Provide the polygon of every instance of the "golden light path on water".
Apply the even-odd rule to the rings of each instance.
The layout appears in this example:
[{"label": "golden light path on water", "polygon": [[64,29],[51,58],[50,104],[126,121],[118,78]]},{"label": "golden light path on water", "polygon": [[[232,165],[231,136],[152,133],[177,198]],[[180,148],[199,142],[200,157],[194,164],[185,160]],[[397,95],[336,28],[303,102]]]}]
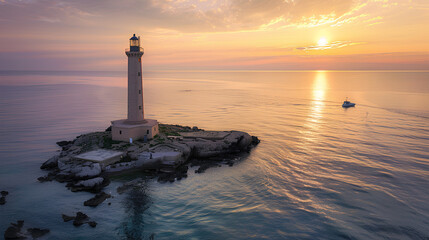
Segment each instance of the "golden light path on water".
[{"label": "golden light path on water", "polygon": [[323,117],[323,111],[325,103],[324,104],[327,87],[327,83],[326,72],[324,71],[317,71],[317,72],[314,79],[312,93],[312,101],[313,107],[314,107],[310,113],[310,117],[312,122],[317,123],[319,119]]},{"label": "golden light path on water", "polygon": [[324,116],[325,98],[327,87],[328,86],[327,79],[325,71],[317,71],[314,76],[314,79],[312,85],[311,94],[312,92],[311,99],[311,107],[308,112],[307,119],[306,117],[304,126],[307,127],[301,132],[303,138],[308,142],[313,142],[317,140],[316,136],[320,127],[321,122]]}]

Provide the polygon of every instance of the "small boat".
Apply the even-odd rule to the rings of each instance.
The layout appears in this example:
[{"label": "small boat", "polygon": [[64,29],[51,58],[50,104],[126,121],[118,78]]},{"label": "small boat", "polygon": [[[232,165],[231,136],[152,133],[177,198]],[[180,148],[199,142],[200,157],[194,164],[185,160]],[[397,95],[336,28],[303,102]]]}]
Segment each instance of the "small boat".
[{"label": "small boat", "polygon": [[346,100],[343,102],[342,107],[345,108],[353,107],[357,104],[354,103],[351,103],[351,102],[347,100],[347,97]]}]

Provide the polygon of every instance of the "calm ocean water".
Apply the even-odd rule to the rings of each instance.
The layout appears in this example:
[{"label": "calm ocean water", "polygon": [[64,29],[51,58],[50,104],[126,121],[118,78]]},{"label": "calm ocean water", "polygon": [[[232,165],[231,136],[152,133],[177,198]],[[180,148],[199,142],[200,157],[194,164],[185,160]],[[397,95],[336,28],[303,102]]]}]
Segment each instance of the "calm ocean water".
[{"label": "calm ocean water", "polygon": [[[0,189],[9,191],[6,205],[0,206],[0,234],[13,222],[23,219],[27,227],[40,227],[52,229],[45,239],[149,239],[151,235],[156,239],[429,239],[429,72],[337,72],[309,71],[302,72],[144,72],[145,117],[156,118],[161,122],[200,127],[209,130],[243,130],[259,137],[262,141],[247,158],[232,167],[209,168],[204,174],[194,174],[191,168],[188,179],[164,184],[149,179],[144,188],[120,195],[116,194],[116,187],[127,181],[127,177],[115,178],[106,190],[115,196],[96,208],[84,207],[83,202],[91,197],[90,193],[72,193],[58,182],[38,183],[37,177],[47,174],[39,169],[40,164],[58,151],[55,141],[72,139],[77,135],[92,131],[103,131],[112,120],[126,117],[126,74],[119,72],[0,72]],[[99,223],[95,229],[85,225],[78,228],[62,221],[61,213],[71,214],[81,210]],[[345,97],[358,104],[355,108],[343,109],[341,104]]]}]

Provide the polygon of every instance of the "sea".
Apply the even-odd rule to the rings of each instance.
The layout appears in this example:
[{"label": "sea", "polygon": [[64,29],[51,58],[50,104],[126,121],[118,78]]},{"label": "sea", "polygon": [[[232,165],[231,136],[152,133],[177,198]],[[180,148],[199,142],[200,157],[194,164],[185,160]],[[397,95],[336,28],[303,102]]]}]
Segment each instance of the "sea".
[{"label": "sea", "polygon": [[[195,173],[196,167],[190,167],[187,178],[171,183],[160,183],[153,179],[147,179],[141,187],[122,194],[117,194],[116,187],[144,173],[112,177],[111,184],[103,190],[114,196],[95,208],[84,206],[83,202],[94,195],[86,192],[72,192],[66,188],[64,183],[52,182],[39,183],[37,178],[47,174],[39,166],[60,150],[55,142],[73,139],[80,134],[106,130],[112,120],[125,118],[127,109],[127,72],[84,72],[0,71],[0,190],[7,190],[6,205],[0,205],[0,231],[1,237],[12,221],[25,220],[24,228],[49,228],[50,233],[39,239],[308,239],[429,239],[429,71],[149,71],[143,72],[145,117],[156,119],[161,123],[194,126],[207,130],[240,130],[258,137],[262,142],[233,166],[210,168],[201,174]],[[95,228],[85,225],[76,228],[71,222],[63,222],[62,214],[72,215],[81,210],[99,224]],[[356,107],[346,109],[341,106],[345,98],[356,103]]]}]

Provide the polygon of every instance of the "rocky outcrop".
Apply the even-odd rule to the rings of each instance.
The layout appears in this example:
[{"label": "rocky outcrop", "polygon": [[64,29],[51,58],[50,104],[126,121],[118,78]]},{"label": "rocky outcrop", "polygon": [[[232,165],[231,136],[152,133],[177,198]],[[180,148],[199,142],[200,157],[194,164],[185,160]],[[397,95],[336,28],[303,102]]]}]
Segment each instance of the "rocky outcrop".
[{"label": "rocky outcrop", "polygon": [[8,240],[11,239],[34,239],[39,238],[45,235],[51,231],[48,229],[30,228],[25,230],[23,229],[24,221],[20,220],[16,222],[18,223],[11,223],[11,226],[7,228],[4,234],[4,239]]},{"label": "rocky outcrop", "polygon": [[183,140],[183,142],[191,148],[192,152],[192,157],[197,158],[208,158],[225,154],[238,153],[243,151],[247,151],[252,142],[252,138],[248,133],[236,131],[232,131],[224,137],[219,139],[213,139],[197,137]]},{"label": "rocky outcrop", "polygon": [[84,202],[84,206],[96,207],[97,206],[106,200],[106,199],[111,197],[111,195],[104,192],[102,192],[98,194],[92,198]]},{"label": "rocky outcrop", "polygon": [[[46,176],[37,179],[42,182],[55,180],[61,182],[66,182],[68,187],[73,191],[83,191],[98,192],[109,183],[107,175],[147,169],[156,169],[156,174],[159,182],[170,182],[187,177],[187,163],[192,159],[197,159],[200,167],[196,172],[203,173],[207,168],[223,164],[234,165],[233,155],[249,152],[252,147],[259,143],[259,139],[244,132],[236,131],[205,131],[196,127],[191,128],[175,125],[159,124],[160,133],[155,138],[147,142],[137,140],[132,143],[112,141],[110,131],[92,133],[81,135],[72,141],[62,141],[57,143],[62,149],[59,155],[54,156],[42,164],[41,168],[50,171]],[[114,150],[123,154],[119,161],[98,163],[84,160],[75,156],[99,148],[103,149]],[[221,160],[228,157],[230,160]]]}]

